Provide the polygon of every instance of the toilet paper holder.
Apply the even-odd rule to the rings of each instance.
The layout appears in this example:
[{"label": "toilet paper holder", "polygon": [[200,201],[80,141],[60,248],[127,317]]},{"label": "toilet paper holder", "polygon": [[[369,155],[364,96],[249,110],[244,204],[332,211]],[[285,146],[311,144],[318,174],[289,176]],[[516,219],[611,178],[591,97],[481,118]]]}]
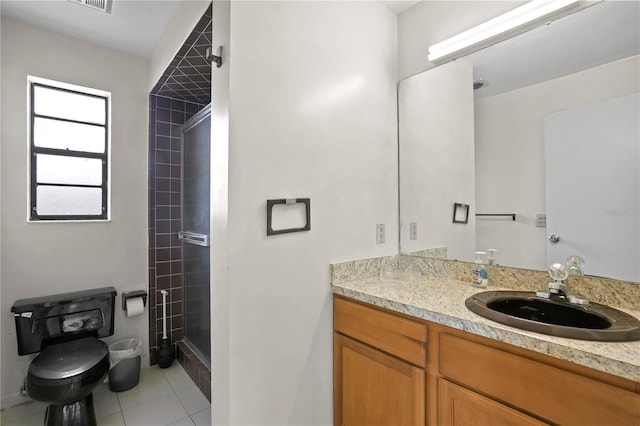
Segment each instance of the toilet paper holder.
[{"label": "toilet paper holder", "polygon": [[147,292],[143,290],[136,290],[138,291],[123,292],[122,295],[122,309],[126,311],[126,301],[129,299],[133,298],[142,297],[143,301],[143,306],[146,306],[147,296]]}]

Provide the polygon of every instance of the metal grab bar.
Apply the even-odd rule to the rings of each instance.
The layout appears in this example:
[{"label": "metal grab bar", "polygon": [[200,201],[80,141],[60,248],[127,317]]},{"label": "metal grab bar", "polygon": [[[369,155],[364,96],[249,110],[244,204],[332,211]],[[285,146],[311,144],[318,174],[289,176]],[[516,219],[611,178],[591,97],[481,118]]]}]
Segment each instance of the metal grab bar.
[{"label": "metal grab bar", "polygon": [[205,234],[201,234],[193,232],[187,231],[178,231],[178,239],[186,243],[207,247],[209,246],[209,236]]}]

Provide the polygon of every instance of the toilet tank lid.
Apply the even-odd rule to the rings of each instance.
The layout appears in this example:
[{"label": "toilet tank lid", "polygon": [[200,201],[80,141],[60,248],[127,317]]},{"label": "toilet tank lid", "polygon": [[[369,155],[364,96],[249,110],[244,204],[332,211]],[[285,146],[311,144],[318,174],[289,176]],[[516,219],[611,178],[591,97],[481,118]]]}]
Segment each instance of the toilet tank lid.
[{"label": "toilet tank lid", "polygon": [[11,312],[18,313],[24,312],[32,310],[34,306],[53,306],[55,305],[76,302],[109,294],[113,297],[118,294],[114,287],[101,287],[103,288],[92,289],[46,296],[26,299],[17,300],[11,307]]}]

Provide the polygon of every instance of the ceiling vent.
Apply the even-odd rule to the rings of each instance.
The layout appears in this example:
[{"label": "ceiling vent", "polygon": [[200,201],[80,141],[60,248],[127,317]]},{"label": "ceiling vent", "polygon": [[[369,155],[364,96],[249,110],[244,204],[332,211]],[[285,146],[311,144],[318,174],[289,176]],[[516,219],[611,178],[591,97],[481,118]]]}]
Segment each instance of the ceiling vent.
[{"label": "ceiling vent", "polygon": [[68,0],[74,3],[89,7],[93,9],[101,11],[107,13],[111,13],[112,0]]}]

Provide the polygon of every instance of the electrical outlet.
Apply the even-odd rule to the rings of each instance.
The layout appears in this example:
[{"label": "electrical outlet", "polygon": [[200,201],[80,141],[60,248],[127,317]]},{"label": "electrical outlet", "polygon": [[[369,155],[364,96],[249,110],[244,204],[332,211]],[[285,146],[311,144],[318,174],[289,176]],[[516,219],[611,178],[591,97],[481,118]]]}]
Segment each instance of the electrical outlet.
[{"label": "electrical outlet", "polygon": [[546,214],[536,214],[535,225],[537,227],[541,227],[546,228]]},{"label": "electrical outlet", "polygon": [[410,222],[410,240],[416,240],[417,238],[417,222]]},{"label": "electrical outlet", "polygon": [[381,244],[385,243],[385,225],[383,224],[376,224],[376,242],[377,244]]}]

